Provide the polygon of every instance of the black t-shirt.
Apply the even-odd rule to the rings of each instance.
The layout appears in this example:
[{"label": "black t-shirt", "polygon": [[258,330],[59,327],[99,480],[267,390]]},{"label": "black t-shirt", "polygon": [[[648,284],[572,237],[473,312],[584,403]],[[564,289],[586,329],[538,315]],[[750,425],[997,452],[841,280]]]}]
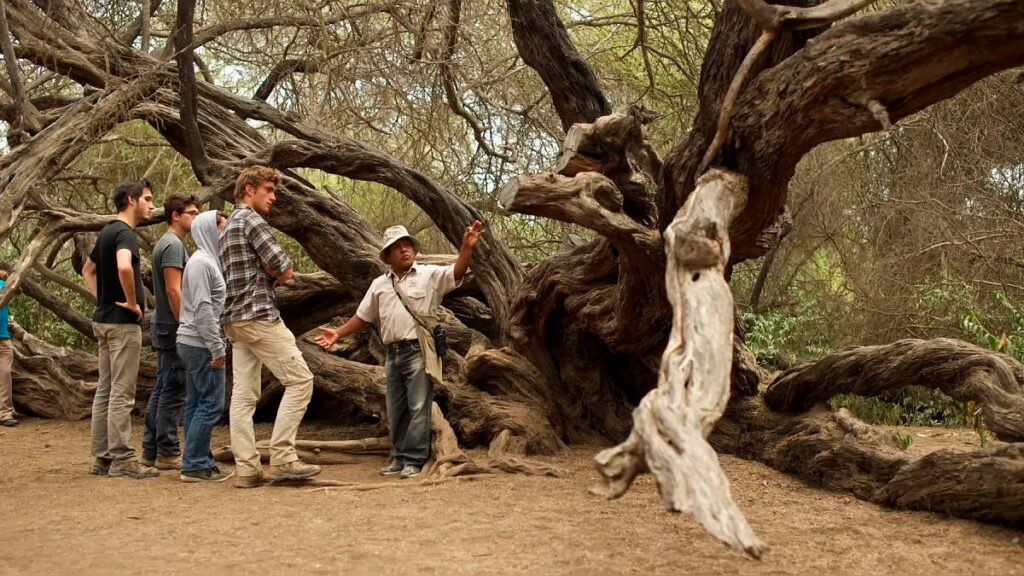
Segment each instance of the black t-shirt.
[{"label": "black t-shirt", "polygon": [[118,275],[116,254],[118,250],[127,249],[133,254],[131,259],[135,280],[136,301],[143,310],[145,309],[143,286],[141,277],[139,252],[132,228],[126,223],[120,220],[115,220],[106,225],[101,231],[90,256],[97,269],[97,287],[98,299],[96,311],[93,318],[95,322],[113,324],[136,324],[138,320],[132,311],[116,306],[115,302],[125,302],[125,295]]}]

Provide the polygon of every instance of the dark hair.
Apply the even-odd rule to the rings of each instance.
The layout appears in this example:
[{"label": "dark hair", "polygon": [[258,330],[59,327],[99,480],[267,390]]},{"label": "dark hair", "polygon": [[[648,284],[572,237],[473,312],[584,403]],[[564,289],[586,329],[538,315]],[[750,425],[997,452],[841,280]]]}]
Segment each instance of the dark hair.
[{"label": "dark hair", "polygon": [[236,200],[241,200],[245,198],[246,185],[250,185],[255,188],[266,182],[272,182],[276,185],[281,185],[282,179],[282,175],[278,170],[258,165],[253,165],[243,170],[239,175],[236,181],[234,195]]},{"label": "dark hair", "polygon": [[174,193],[167,196],[163,204],[165,219],[168,224],[172,224],[172,215],[177,212],[180,216],[184,211],[186,206],[191,206],[195,207],[197,203],[197,198],[193,195],[187,195]]},{"label": "dark hair", "polygon": [[230,218],[230,212],[221,210],[217,212],[217,221],[222,220],[220,219],[226,220]]},{"label": "dark hair", "polygon": [[128,199],[132,198],[136,200],[140,197],[145,189],[152,191],[153,187],[152,183],[147,179],[140,179],[138,180],[131,180],[120,183],[114,193],[113,198],[117,212],[125,210],[128,206]]}]

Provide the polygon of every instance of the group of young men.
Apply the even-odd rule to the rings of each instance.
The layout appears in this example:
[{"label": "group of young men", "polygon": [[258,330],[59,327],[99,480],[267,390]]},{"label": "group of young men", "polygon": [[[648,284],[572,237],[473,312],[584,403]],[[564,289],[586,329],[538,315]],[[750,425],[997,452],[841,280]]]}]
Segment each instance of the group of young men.
[{"label": "group of young men", "polygon": [[[320,473],[320,467],[300,461],[295,448],[296,434],[312,395],[313,376],[276,308],[275,286],[292,279],[292,261],[277,242],[267,220],[283,177],[274,169],[254,165],[242,171],[235,184],[235,208],[228,216],[215,211],[199,212],[195,197],[170,194],[164,202],[167,231],[154,247],[151,261],[156,304],[151,323],[153,348],[157,351],[157,380],[146,410],[141,459],[136,459],[131,443],[131,423],[142,344],[141,324],[144,303],[140,256],[133,229],[151,216],[154,186],[145,179],[119,184],[113,197],[119,216],[103,228],[82,272],[89,289],[98,300],[92,324],[99,344],[99,383],[92,408],[92,474],[141,479],[159,475],[159,470],[179,470],[182,482],[220,482],[236,474],[235,487],[255,488],[276,480],[309,478]],[[354,316],[338,330],[323,328],[317,342],[325,348],[371,323],[377,325],[386,348],[387,410],[394,446],[393,459],[380,473],[416,477],[430,455],[430,415],[435,369],[440,364],[423,334],[424,318],[434,318],[443,295],[461,284],[483,227],[479,221],[466,228],[458,258],[452,266],[416,265],[417,242],[401,225],[387,229],[381,256],[391,269],[373,282]],[[265,365],[284,387],[269,446],[271,472],[264,473],[256,443],[253,416],[261,394],[261,369]],[[230,406],[230,436],[236,471],[230,474],[218,468],[210,449],[210,437],[224,407],[227,343],[231,341],[233,382]],[[189,257],[183,240],[190,233],[198,249]],[[179,444],[177,426],[184,415],[184,450]],[[5,335],[0,331],[0,357]],[[5,410],[0,388],[0,411]]]}]

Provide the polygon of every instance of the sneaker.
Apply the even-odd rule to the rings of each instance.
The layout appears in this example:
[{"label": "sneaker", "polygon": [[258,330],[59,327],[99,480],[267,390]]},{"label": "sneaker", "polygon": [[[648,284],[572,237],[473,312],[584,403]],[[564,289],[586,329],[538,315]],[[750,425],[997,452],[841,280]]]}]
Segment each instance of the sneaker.
[{"label": "sneaker", "polygon": [[236,476],[234,486],[241,489],[257,488],[271,483],[271,480],[262,474],[256,474],[258,475]]},{"label": "sneaker", "polygon": [[151,466],[153,466],[159,470],[180,470],[181,466],[182,460],[180,455],[158,455],[155,461]]},{"label": "sneaker", "polygon": [[18,425],[19,421],[14,418],[6,418],[0,421],[0,425],[7,427],[14,427]]},{"label": "sneaker", "polygon": [[113,477],[118,477],[125,476],[135,479],[141,479],[155,477],[160,474],[155,468],[143,465],[136,461],[125,461],[123,462],[111,465],[108,471],[108,476]]},{"label": "sneaker", "polygon": [[89,474],[93,475],[102,476],[107,476],[110,468],[111,462],[108,460],[100,458],[96,458],[90,470],[89,469]]},{"label": "sneaker", "polygon": [[403,467],[400,474],[403,479],[411,478],[419,475],[422,467],[410,464]]},{"label": "sneaker", "polygon": [[404,467],[402,463],[398,460],[392,460],[388,465],[384,467],[379,470],[379,474],[385,476],[400,474]]},{"label": "sneaker", "polygon": [[305,479],[313,477],[321,472],[321,467],[317,465],[307,464],[299,460],[280,465],[274,466],[270,476],[271,481],[297,479]]},{"label": "sneaker", "polygon": [[190,483],[203,482],[222,482],[232,477],[235,473],[225,473],[215,466],[211,468],[189,471],[182,471],[179,477],[181,481]]}]

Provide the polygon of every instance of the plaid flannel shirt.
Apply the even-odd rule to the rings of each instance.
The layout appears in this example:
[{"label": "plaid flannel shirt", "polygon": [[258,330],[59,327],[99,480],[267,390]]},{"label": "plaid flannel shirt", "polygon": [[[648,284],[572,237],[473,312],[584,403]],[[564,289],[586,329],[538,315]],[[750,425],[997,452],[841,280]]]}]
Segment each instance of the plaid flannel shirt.
[{"label": "plaid flannel shirt", "polygon": [[276,241],[271,228],[261,216],[246,204],[239,204],[234,210],[223,231],[220,241],[220,260],[226,284],[226,294],[225,307],[221,317],[222,322],[227,323],[255,320],[275,321],[281,317],[276,305],[276,296],[274,291],[275,279],[267,273],[268,268],[278,275],[292,267],[292,261]]}]

